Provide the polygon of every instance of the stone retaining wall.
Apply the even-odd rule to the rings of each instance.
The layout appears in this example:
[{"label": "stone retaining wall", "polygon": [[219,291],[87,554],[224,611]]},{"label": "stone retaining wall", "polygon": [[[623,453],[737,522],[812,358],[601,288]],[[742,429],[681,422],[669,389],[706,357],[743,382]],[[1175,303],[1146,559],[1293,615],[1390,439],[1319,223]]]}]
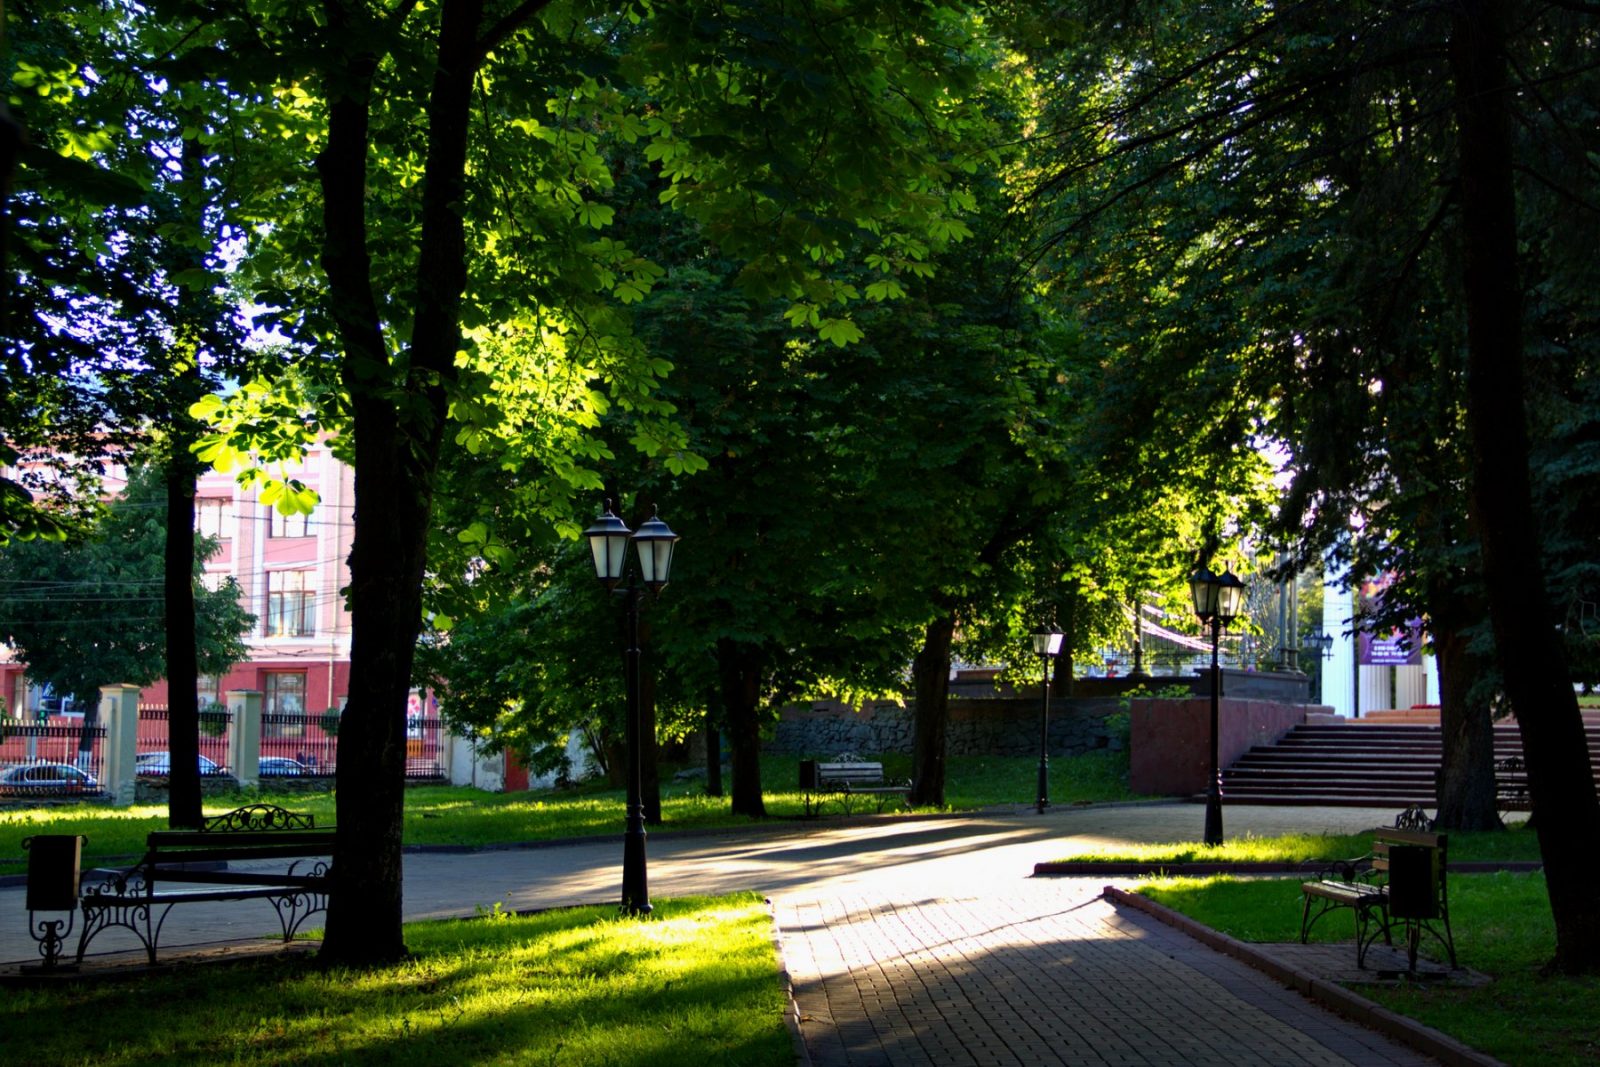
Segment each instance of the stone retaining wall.
[{"label": "stone retaining wall", "polygon": [[[870,702],[857,711],[830,701],[786,708],[781,712],[774,737],[763,746],[769,752],[810,756],[845,754],[911,753],[914,739],[913,707],[882,701]],[[950,699],[947,732],[947,755],[1038,755],[1041,700],[1033,698]],[[1057,699],[1051,701],[1048,748],[1052,756],[1072,756],[1103,749],[1121,749],[1124,735],[1107,726],[1106,719],[1121,710],[1117,697]]]}]

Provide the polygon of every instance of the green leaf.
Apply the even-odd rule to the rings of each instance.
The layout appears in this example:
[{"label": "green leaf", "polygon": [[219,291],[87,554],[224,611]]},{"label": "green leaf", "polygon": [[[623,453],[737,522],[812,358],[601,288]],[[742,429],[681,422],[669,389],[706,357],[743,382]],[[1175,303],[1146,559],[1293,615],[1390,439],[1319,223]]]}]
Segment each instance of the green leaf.
[{"label": "green leaf", "polygon": [[830,318],[822,321],[818,331],[819,337],[839,347],[843,347],[861,340],[865,335],[850,319],[840,318]]}]

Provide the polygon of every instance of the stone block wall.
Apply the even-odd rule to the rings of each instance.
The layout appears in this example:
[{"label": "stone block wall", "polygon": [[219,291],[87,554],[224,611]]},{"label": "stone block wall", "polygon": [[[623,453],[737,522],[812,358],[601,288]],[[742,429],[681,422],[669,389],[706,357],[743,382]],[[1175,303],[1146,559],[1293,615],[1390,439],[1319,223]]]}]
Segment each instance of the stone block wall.
[{"label": "stone block wall", "polygon": [[[781,711],[774,737],[763,746],[769,752],[823,757],[852,752],[853,754],[911,753],[914,740],[914,712],[912,706],[879,700],[856,710],[830,701],[790,707]],[[1039,698],[950,699],[946,750],[949,755],[992,755],[1025,756],[1038,754],[1041,704]],[[1122,747],[1121,736],[1107,726],[1106,719],[1121,709],[1117,698],[1052,699],[1047,748],[1052,756],[1072,756],[1103,749]]]},{"label": "stone block wall", "polygon": [[[1131,704],[1130,785],[1135,792],[1154,795],[1194,795],[1206,791],[1210,774],[1210,699],[1206,698],[1132,700]],[[1229,697],[1218,701],[1218,766],[1226,767],[1255,745],[1272,744],[1312,713],[1326,710],[1319,706]]]}]

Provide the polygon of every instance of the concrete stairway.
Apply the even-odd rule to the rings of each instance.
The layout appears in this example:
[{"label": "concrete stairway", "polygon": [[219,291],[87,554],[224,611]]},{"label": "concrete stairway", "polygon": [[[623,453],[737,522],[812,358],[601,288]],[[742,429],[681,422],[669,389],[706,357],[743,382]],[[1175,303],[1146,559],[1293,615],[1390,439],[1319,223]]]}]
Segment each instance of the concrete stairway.
[{"label": "concrete stairway", "polygon": [[[1227,804],[1405,807],[1416,803],[1431,808],[1436,803],[1434,781],[1442,759],[1442,741],[1438,724],[1353,721],[1299,725],[1275,744],[1254,747],[1223,772],[1223,795]],[[1521,756],[1521,740],[1515,724],[1495,726],[1495,760]],[[1592,766],[1600,764],[1600,718],[1584,716]],[[1526,809],[1526,800],[1509,797],[1505,807]],[[1502,787],[1522,780],[1520,775],[1502,775]]]}]

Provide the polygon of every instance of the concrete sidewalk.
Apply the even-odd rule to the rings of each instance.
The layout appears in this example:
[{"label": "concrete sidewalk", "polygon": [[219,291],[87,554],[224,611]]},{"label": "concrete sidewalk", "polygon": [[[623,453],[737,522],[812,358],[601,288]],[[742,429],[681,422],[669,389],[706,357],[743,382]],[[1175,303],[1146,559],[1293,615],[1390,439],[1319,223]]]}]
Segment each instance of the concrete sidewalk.
[{"label": "concrete sidewalk", "polygon": [[[652,838],[650,845],[651,891],[660,897],[755,888],[771,897],[807,1057],[818,1067],[914,1064],[1421,1064],[1428,1060],[1314,1006],[1299,994],[1147,917],[1119,911],[1099,898],[1104,879],[1036,879],[1031,868],[1080,844],[1199,839],[1204,812],[1192,804],[1162,804],[1053,810],[1040,817],[1028,809],[938,820],[896,819],[849,827],[807,822],[787,832]],[[406,857],[406,916],[411,919],[465,915],[498,902],[515,910],[612,901],[619,895],[620,837],[565,846],[457,854],[415,853]],[[177,908],[161,944],[166,955],[182,946],[269,932],[275,922],[269,904],[254,902]],[[1395,812],[1365,809],[1229,808],[1226,817],[1230,836],[1304,830],[1354,831],[1391,821]],[[0,960],[35,959],[19,888],[0,890]],[[95,949],[128,948],[111,931]]]}]

